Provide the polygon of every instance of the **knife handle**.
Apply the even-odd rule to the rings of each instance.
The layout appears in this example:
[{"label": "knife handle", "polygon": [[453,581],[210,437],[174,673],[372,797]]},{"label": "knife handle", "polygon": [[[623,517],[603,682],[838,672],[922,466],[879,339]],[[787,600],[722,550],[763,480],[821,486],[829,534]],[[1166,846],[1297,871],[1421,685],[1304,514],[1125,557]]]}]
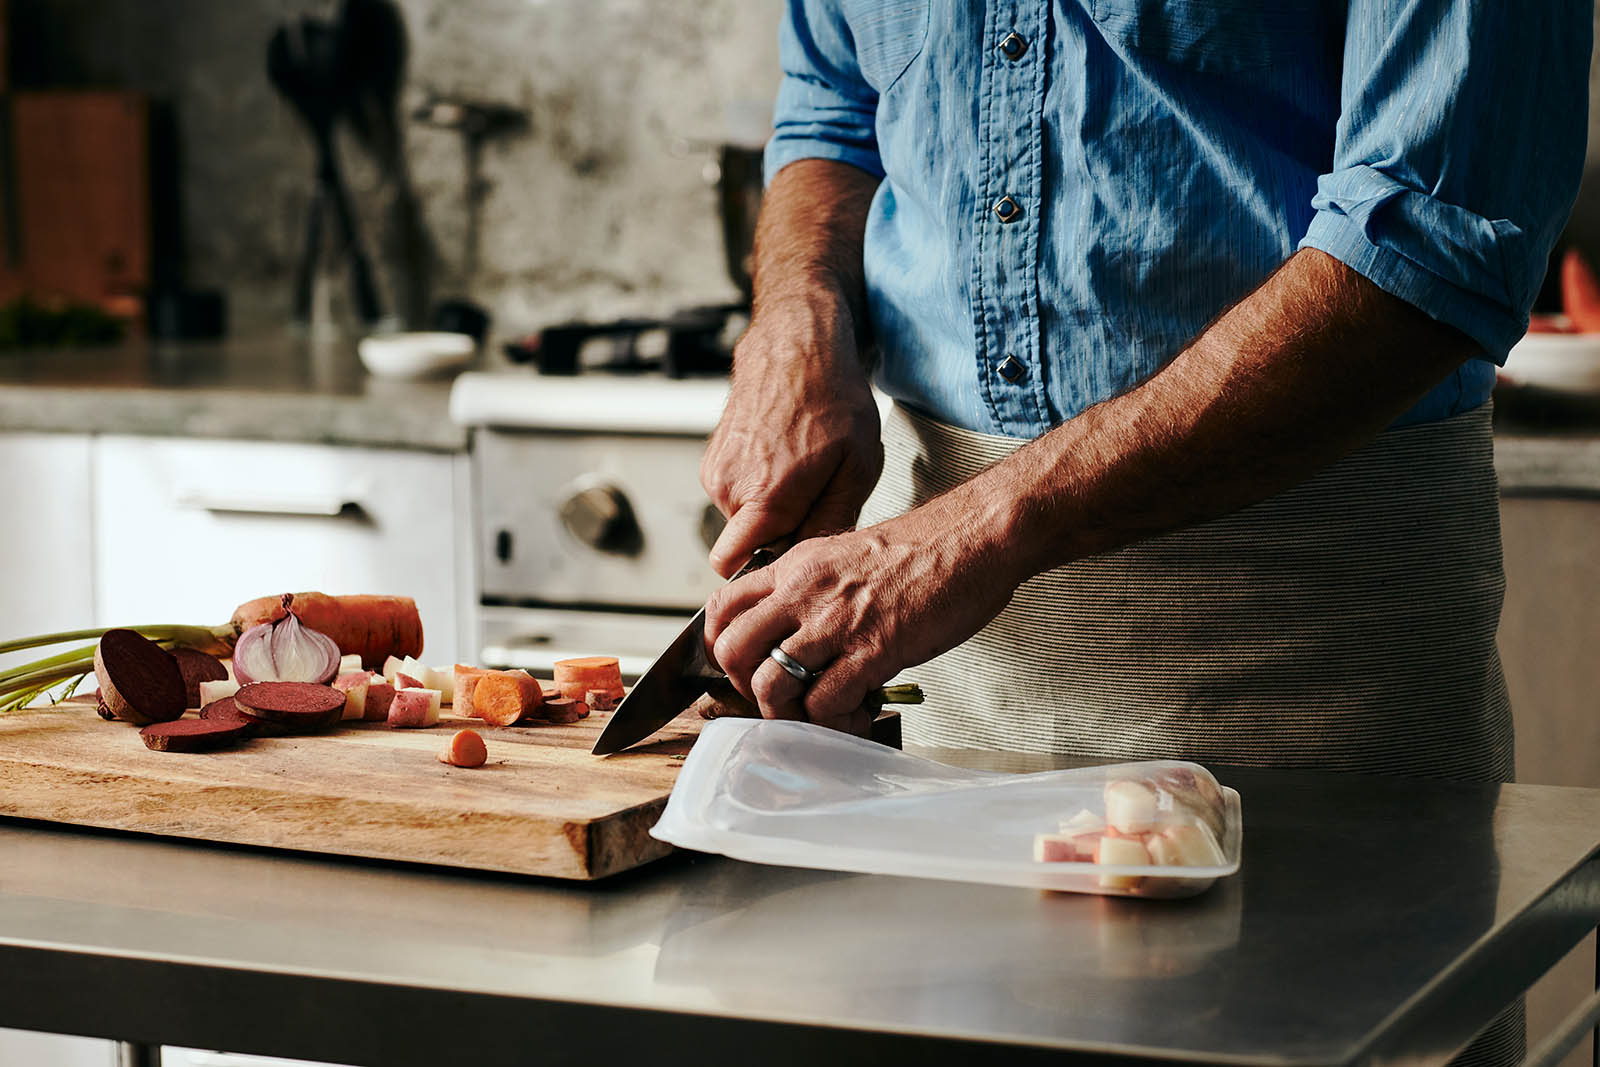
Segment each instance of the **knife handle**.
[{"label": "knife handle", "polygon": [[732,581],[763,568],[776,560],[788,546],[784,545],[780,547],[778,541],[753,551],[746,563],[728,580]]}]

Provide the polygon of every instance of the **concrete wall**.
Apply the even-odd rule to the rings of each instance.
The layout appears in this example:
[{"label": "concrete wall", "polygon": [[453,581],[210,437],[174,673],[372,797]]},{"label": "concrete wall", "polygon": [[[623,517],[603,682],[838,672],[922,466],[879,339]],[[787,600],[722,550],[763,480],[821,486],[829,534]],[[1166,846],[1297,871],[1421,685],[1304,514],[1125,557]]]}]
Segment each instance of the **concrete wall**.
[{"label": "concrete wall", "polygon": [[[528,108],[533,124],[525,135],[488,146],[483,170],[491,185],[484,208],[481,270],[470,280],[462,275],[464,209],[463,155],[456,135],[415,125],[409,128],[410,165],[436,255],[434,297],[469,294],[492,309],[502,334],[572,317],[646,313],[729,298],[712,193],[702,176],[706,154],[682,149],[681,141],[761,140],[777,83],[776,30],[782,0],[399,0],[411,36],[408,105],[435,90]],[[228,290],[237,332],[254,333],[283,326],[312,167],[310,145],[293,112],[277,97],[265,78],[265,44],[278,21],[316,6],[319,0],[10,0],[20,51],[13,57],[18,82],[127,85],[175,102],[184,152],[185,238],[192,282]],[[397,256],[383,210],[393,187],[349,150],[370,247],[390,246],[379,263],[392,290]],[[1568,236],[1600,258],[1600,157],[1595,155]],[[1600,73],[1591,71],[1590,129],[1600,129]],[[336,299],[348,292],[341,277],[327,289]]]},{"label": "concrete wall", "polygon": [[[435,297],[470,293],[494,312],[500,331],[515,331],[570,317],[645,313],[735,297],[724,267],[714,195],[703,174],[708,157],[692,143],[764,138],[777,82],[777,0],[399,0],[411,38],[406,110],[435,91],[527,108],[533,119],[527,132],[485,147],[482,172],[488,183],[478,276],[462,277],[465,212],[464,156],[458,135],[413,123],[407,129],[412,175],[437,259]],[[11,0],[17,84],[113,84],[141,89],[175,103],[183,155],[184,235],[191,284],[227,289],[236,332],[270,331],[284,324],[314,166],[310,142],[293,111],[275,94],[265,74],[266,43],[279,21],[317,5],[267,0]],[[385,210],[394,188],[347,142],[344,153],[365,219],[369,253],[385,242]],[[393,253],[384,258],[386,286],[396,282]]]}]

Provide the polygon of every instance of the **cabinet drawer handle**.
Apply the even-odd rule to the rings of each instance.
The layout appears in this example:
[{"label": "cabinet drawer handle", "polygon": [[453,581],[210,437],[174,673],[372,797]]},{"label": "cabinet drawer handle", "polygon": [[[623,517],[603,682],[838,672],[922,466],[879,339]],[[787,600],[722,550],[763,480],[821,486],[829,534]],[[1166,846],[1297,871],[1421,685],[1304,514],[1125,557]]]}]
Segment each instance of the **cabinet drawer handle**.
[{"label": "cabinet drawer handle", "polygon": [[285,496],[263,497],[218,495],[194,491],[179,493],[176,502],[181,509],[202,510],[217,514],[266,515],[320,518],[366,518],[366,511],[359,502],[342,498],[336,495],[296,497]]}]

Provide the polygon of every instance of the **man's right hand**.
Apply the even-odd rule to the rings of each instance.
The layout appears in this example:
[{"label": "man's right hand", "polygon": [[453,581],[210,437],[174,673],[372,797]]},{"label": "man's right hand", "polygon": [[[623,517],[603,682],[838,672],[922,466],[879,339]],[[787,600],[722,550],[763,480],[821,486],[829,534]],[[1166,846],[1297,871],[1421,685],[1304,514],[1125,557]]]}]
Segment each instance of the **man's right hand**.
[{"label": "man's right hand", "polygon": [[738,344],[729,400],[702,461],[701,482],[713,502],[729,520],[710,554],[712,567],[724,577],[732,576],[755,548],[784,537],[803,538],[852,528],[880,473],[883,459],[878,413],[857,348],[853,323],[845,302],[821,298],[764,306]]}]

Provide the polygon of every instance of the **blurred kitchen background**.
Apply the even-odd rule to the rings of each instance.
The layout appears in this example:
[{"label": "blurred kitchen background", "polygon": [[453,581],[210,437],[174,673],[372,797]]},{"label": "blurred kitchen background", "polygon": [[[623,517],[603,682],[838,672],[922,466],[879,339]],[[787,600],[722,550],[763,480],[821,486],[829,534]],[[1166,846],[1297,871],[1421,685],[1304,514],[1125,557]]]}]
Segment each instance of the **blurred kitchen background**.
[{"label": "blurred kitchen background", "polygon": [[[566,652],[610,651],[634,669],[649,661],[716,583],[703,558],[720,525],[697,485],[698,456],[725,394],[727,357],[747,296],[743,261],[778,74],[776,0],[0,0],[0,489],[17,519],[0,530],[9,581],[0,588],[0,636],[130,622],[219,622],[242,600],[286,589],[412,594],[428,627],[427,659],[538,667]],[[1500,641],[1518,718],[1520,778],[1528,782],[1600,786],[1600,655],[1600,383],[1600,343],[1575,377],[1506,382],[1496,401],[1508,584]],[[1600,260],[1600,80],[1591,75],[1589,176],[1563,243]],[[1531,1032],[1544,1033],[1593,981],[1593,938],[1535,990]],[[108,1063],[108,1046],[0,1032],[0,1063]],[[317,153],[315,129],[330,128],[337,182]],[[1561,310],[1554,269],[1538,307]],[[357,349],[372,332],[409,342]],[[334,184],[348,191],[350,222],[340,220]]]},{"label": "blurred kitchen background", "polygon": [[[777,82],[776,0],[709,0],[705,3],[405,0],[394,7],[404,27],[392,42],[370,32],[365,39],[391,45],[395,55],[363,55],[372,69],[345,74],[378,82],[400,71],[393,104],[404,167],[384,168],[374,144],[341,118],[335,138],[385,311],[420,329],[434,301],[465,296],[482,305],[504,332],[555,322],[649,314],[731,299],[715,193],[707,178],[718,142],[762,143]],[[267,76],[268,43],[279,26],[309,11],[333,21],[338,8],[267,0],[10,0],[10,86],[19,107],[54,109],[47,134],[70,167],[77,139],[128,136],[128,148],[111,155],[102,141],[91,151],[105,179],[148,167],[157,215],[148,278],[223,293],[232,335],[282,331],[303,241],[316,161],[306,124]],[[130,127],[150,107],[150,138],[97,126],[93,100],[62,98],[60,91],[91,89],[127,94]],[[125,272],[106,277],[103,297],[123,296],[140,283],[140,263],[125,262]],[[349,309],[349,287],[329,285],[331,319],[342,324]],[[421,233],[409,233],[403,217],[413,199]],[[382,30],[385,3],[360,5]],[[471,132],[474,105],[489,114],[485,130]],[[469,141],[475,139],[479,173],[469,179]],[[31,165],[25,140],[12,163]]]}]

